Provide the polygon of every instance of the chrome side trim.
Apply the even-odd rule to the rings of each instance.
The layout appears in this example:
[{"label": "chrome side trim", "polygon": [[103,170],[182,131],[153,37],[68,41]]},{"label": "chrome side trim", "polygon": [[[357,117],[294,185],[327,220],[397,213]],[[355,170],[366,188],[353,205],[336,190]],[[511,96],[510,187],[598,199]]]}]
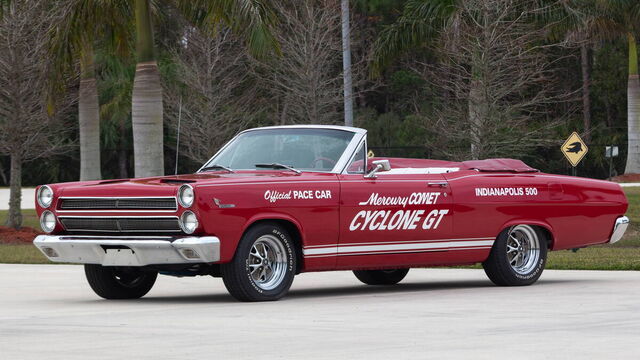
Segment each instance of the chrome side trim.
[{"label": "chrome side trim", "polygon": [[615,243],[619,241],[623,236],[628,226],[630,221],[628,217],[624,216],[617,218],[615,223],[611,237],[609,241],[609,243]]},{"label": "chrome side trim", "polygon": [[[160,236],[156,237],[116,236],[80,236],[58,235],[39,235],[33,241],[34,245],[50,260],[54,262],[92,264],[99,264],[105,266],[139,266],[169,264],[212,263],[220,260],[220,239],[214,236],[194,237],[172,237]],[[189,249],[197,254],[199,258],[187,258],[180,250]]]}]

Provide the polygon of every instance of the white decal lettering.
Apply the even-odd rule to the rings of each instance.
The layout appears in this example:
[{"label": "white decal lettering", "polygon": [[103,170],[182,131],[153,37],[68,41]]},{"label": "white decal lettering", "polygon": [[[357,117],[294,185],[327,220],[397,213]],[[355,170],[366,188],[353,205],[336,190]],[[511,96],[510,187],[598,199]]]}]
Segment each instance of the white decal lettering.
[{"label": "white decal lettering", "polygon": [[500,196],[538,196],[538,189],[534,187],[525,187],[527,188],[519,187],[501,187],[497,188],[475,188],[475,194],[477,197]]}]

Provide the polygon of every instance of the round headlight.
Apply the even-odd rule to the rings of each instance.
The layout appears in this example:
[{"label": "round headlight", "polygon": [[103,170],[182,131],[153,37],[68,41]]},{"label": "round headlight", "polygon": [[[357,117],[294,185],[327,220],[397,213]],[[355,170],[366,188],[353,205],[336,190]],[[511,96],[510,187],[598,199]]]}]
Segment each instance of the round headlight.
[{"label": "round headlight", "polygon": [[196,216],[193,212],[189,211],[185,211],[182,215],[180,219],[180,224],[183,231],[188,234],[192,234],[198,227],[199,224]]},{"label": "round headlight", "polygon": [[189,185],[185,184],[180,187],[178,193],[178,200],[181,206],[187,208],[191,207],[194,201],[194,192],[193,188]]},{"label": "round headlight", "polygon": [[47,210],[42,213],[40,219],[40,223],[42,230],[46,232],[46,233],[50,233],[55,229],[56,225],[56,218],[54,214],[50,211]]},{"label": "round headlight", "polygon": [[37,200],[40,206],[44,208],[48,208],[51,204],[53,200],[53,192],[49,186],[45,185],[41,186],[38,190],[37,196]]}]

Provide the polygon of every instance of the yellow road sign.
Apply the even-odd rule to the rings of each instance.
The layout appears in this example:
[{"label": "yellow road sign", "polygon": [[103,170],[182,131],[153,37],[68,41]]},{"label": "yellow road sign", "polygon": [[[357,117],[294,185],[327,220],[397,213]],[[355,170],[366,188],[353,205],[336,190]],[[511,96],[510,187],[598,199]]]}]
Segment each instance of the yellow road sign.
[{"label": "yellow road sign", "polygon": [[561,151],[574,168],[575,168],[588,152],[588,148],[577,132],[573,132],[561,147]]}]

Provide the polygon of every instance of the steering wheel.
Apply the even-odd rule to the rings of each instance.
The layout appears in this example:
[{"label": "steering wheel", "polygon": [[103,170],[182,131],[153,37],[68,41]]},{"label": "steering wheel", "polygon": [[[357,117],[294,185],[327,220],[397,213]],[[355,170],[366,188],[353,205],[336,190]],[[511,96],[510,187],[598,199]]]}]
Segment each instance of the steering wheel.
[{"label": "steering wheel", "polygon": [[312,162],[311,167],[314,168],[316,167],[316,163],[320,161],[325,161],[329,163],[332,167],[336,165],[337,162],[334,160],[330,158],[324,157],[316,157]]}]

